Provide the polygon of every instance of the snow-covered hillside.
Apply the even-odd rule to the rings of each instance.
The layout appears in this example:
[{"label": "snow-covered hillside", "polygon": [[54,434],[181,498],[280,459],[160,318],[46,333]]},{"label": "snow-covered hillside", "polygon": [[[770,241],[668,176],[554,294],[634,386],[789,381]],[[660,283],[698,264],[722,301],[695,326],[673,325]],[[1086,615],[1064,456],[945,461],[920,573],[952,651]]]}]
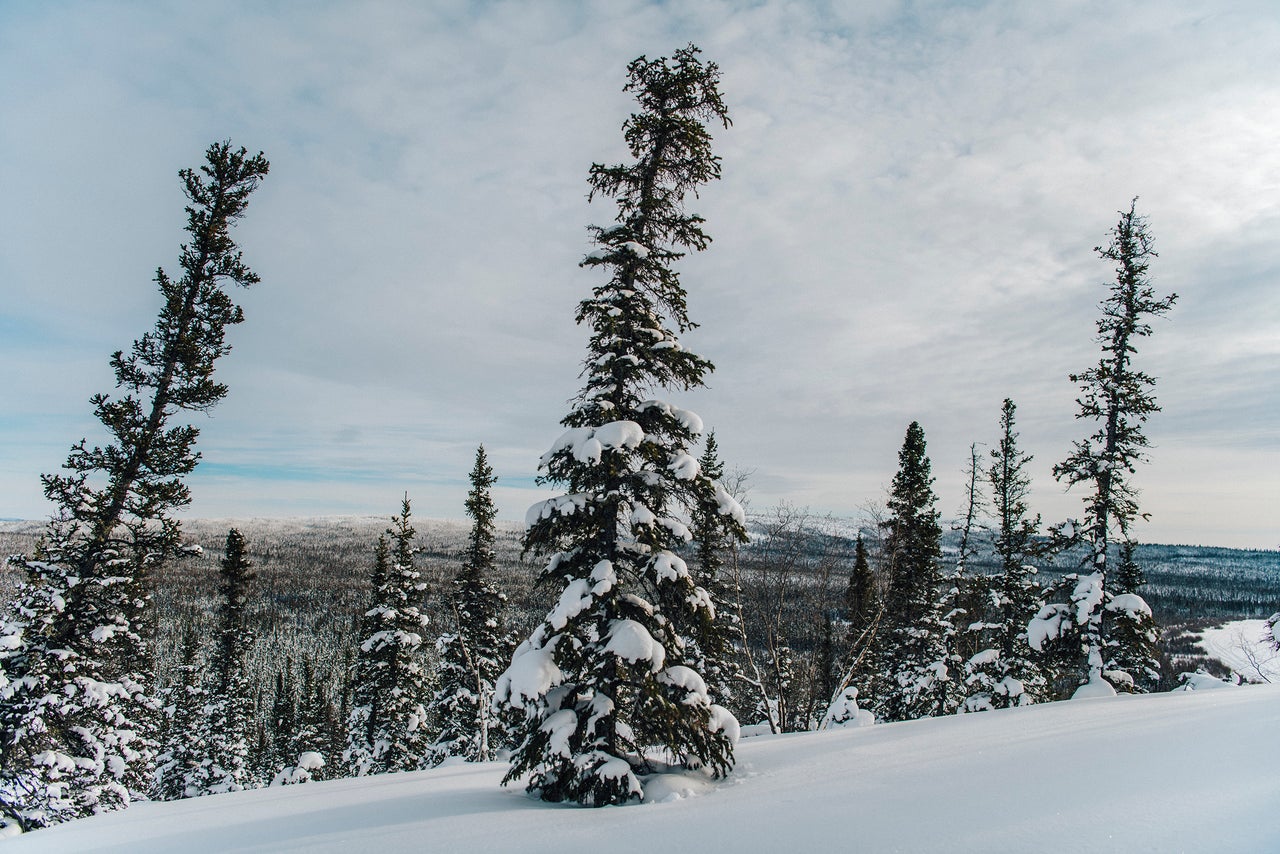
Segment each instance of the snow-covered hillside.
[{"label": "snow-covered hillside", "polygon": [[1234,621],[1203,631],[1199,644],[1208,655],[1221,661],[1234,672],[1247,681],[1265,681],[1280,683],[1280,654],[1264,638],[1266,620],[1255,619]]},{"label": "snow-covered hillside", "polygon": [[594,810],[546,805],[497,785],[505,766],[490,764],[313,784],[134,806],[127,811],[84,820],[0,842],[4,854],[24,852],[295,852],[506,851],[875,851],[1280,851],[1280,686],[1226,687],[1217,690],[1081,701],[840,731],[747,739],[739,745],[739,767],[726,782],[650,786],[650,804]]}]

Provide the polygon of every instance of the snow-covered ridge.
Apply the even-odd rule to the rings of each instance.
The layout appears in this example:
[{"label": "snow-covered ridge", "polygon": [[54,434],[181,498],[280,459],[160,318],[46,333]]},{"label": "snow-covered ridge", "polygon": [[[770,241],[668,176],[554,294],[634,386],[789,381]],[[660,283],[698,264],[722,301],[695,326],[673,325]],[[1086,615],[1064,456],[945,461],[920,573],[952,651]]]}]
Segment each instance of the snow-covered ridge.
[{"label": "snow-covered ridge", "polygon": [[746,739],[739,744],[737,770],[721,784],[689,775],[652,781],[647,805],[593,810],[544,804],[525,797],[519,786],[499,787],[503,764],[457,765],[426,771],[243,792],[172,802],[138,804],[125,811],[70,823],[0,843],[3,852],[248,852],[465,851],[469,852],[808,851],[993,852],[1280,851],[1280,774],[1280,685],[1069,702],[839,731]]}]

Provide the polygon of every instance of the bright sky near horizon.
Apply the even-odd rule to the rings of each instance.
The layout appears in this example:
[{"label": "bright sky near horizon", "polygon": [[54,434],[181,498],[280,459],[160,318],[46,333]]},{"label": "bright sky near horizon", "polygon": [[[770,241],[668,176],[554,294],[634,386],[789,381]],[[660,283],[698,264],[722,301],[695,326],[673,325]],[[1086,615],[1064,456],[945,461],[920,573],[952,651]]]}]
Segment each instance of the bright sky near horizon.
[{"label": "bright sky near horizon", "polygon": [[572,315],[599,275],[576,266],[590,248],[585,225],[613,220],[610,201],[586,201],[588,165],[626,159],[619,127],[634,104],[621,90],[628,61],[696,42],[719,67],[734,126],[713,131],[725,175],[690,205],[705,217],[713,246],[679,265],[697,328],[683,342],[718,365],[706,391],[668,396],[715,428],[726,463],[752,470],[752,510],[783,501],[847,517],[884,496],[908,422],[924,426],[944,516],[958,513],[970,442],[995,445],[1001,399],[1016,400],[1022,448],[1035,455],[1033,506],[1049,522],[1080,514],[1082,494],[1064,492],[1049,471],[1090,428],[1076,420],[1071,374],[1097,361],[1093,325],[1112,270],[1093,253],[1134,195],[1155,239],[1154,287],[1181,299],[1138,350],[1137,366],[1159,378],[1149,463],[1135,477],[1151,520],[1136,531],[1142,541],[1277,548],[1280,538],[1280,9],[1273,2],[702,2],[376,3],[0,3],[0,517],[46,517],[38,474],[56,469],[77,439],[103,440],[86,400],[112,383],[107,357],[149,329],[158,307],[154,269],[175,270],[183,216],[177,169],[198,164],[208,143],[225,138],[268,155],[273,167],[235,234],[262,284],[237,295],[247,315],[217,373],[232,392],[201,426],[193,516],[392,514],[407,490],[419,515],[460,518],[474,447],[483,441],[498,472],[501,516],[517,520],[544,493],[532,480],[575,391],[587,336]]}]

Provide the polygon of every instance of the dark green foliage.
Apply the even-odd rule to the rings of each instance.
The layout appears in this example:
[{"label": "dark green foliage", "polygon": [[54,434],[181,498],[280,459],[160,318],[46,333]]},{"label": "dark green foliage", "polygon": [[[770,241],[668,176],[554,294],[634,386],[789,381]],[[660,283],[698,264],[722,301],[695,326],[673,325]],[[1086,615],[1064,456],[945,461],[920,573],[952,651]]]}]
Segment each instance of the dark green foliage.
[{"label": "dark green foliage", "polygon": [[183,632],[180,663],[176,669],[177,681],[163,692],[165,706],[163,710],[162,747],[156,758],[156,782],[152,797],[161,800],[174,800],[189,797],[188,784],[199,764],[204,749],[199,737],[205,732],[202,727],[203,709],[209,698],[201,676],[201,664],[198,658],[199,644],[195,630],[189,626]]},{"label": "dark green foliage", "polygon": [[583,389],[562,424],[569,429],[541,461],[543,482],[563,487],[566,494],[534,506],[528,516],[527,551],[550,556],[540,580],[564,588],[557,606],[519,649],[497,688],[499,701],[525,709],[526,720],[506,781],[528,774],[528,787],[543,799],[603,806],[642,796],[638,776],[653,769],[652,756],[662,752],[674,764],[725,773],[732,764],[732,716],[710,702],[703,679],[692,669],[686,641],[714,606],[675,551],[692,538],[683,521],[711,486],[688,451],[703,427],[695,415],[650,397],[659,389],[700,387],[712,364],[680,346],[676,335],[695,326],[687,316],[684,290],[671,263],[710,242],[700,217],[684,212],[685,196],[719,175],[720,161],[711,152],[707,122],[729,124],[714,64],[703,63],[692,45],[665,58],[632,61],[626,91],[634,93],[640,108],[622,126],[634,163],[590,167],[591,197],[610,196],[618,207],[614,226],[590,228],[597,247],[582,264],[609,274],[578,307],[577,321],[591,328]]},{"label": "dark green foliage", "polygon": [[862,668],[853,666],[863,660],[874,643],[881,615],[882,604],[877,579],[869,560],[867,547],[860,530],[857,536],[854,549],[854,563],[845,593],[845,617],[848,623],[846,651],[849,666],[859,672],[851,672],[850,676],[859,681]]},{"label": "dark green foliage", "polygon": [[738,636],[738,610],[733,603],[732,583],[726,575],[724,564],[725,555],[738,544],[746,541],[746,534],[740,518],[724,510],[726,506],[717,493],[724,470],[714,432],[707,433],[703,453],[699,459],[703,487],[691,514],[691,529],[696,561],[691,569],[696,584],[708,592],[714,609],[697,612],[689,645],[690,657],[694,667],[703,677],[712,698],[721,705],[730,706],[734,700],[734,683],[741,680],[741,669],[734,655],[734,638]]},{"label": "dark green foliage", "polygon": [[225,544],[224,556],[220,562],[221,576],[220,592],[222,597],[219,607],[217,642],[212,662],[216,693],[230,696],[236,675],[243,673],[245,657],[254,640],[254,635],[245,618],[248,594],[254,576],[252,565],[247,556],[245,540],[239,530],[232,528],[228,532]]},{"label": "dark green foliage", "polygon": [[[1122,211],[1107,248],[1095,247],[1101,258],[1114,262],[1116,277],[1100,307],[1096,339],[1103,352],[1097,365],[1070,378],[1080,389],[1077,418],[1097,425],[1093,433],[1076,443],[1068,458],[1054,467],[1054,476],[1069,486],[1087,486],[1084,518],[1068,539],[1083,542],[1089,549],[1083,566],[1099,589],[1105,590],[1109,545],[1131,538],[1131,526],[1140,516],[1138,492],[1130,480],[1150,443],[1143,430],[1147,419],[1160,410],[1153,393],[1155,378],[1132,366],[1138,340],[1153,334],[1149,319],[1168,313],[1178,296],[1157,297],[1148,277],[1150,258],[1155,257],[1145,218],[1135,214],[1136,198],[1127,213]],[[1098,604],[1085,618],[1082,643],[1086,657],[1079,666],[1081,683],[1100,681],[1105,665],[1102,609],[1106,602],[1094,597]]]},{"label": "dark green foliage", "polygon": [[1136,559],[1136,548],[1137,544],[1131,537],[1125,537],[1119,544],[1118,562],[1115,570],[1112,574],[1115,589],[1126,592],[1139,593],[1146,583],[1145,573]]},{"label": "dark green foliage", "polygon": [[1105,569],[1107,546],[1128,534],[1130,526],[1139,515],[1138,494],[1130,480],[1150,443],[1142,429],[1147,419],[1160,410],[1152,391],[1156,379],[1132,366],[1137,340],[1153,333],[1148,318],[1166,314],[1177,300],[1177,294],[1157,298],[1148,278],[1149,259],[1155,256],[1145,218],[1135,214],[1136,198],[1128,212],[1122,212],[1108,248],[1095,247],[1101,257],[1116,263],[1116,279],[1100,307],[1102,315],[1097,322],[1097,339],[1103,354],[1097,365],[1069,378],[1080,387],[1078,419],[1095,422],[1098,429],[1087,438],[1076,442],[1073,453],[1054,468],[1055,477],[1071,486],[1084,483],[1092,490],[1085,500],[1086,511],[1081,536],[1091,547],[1090,564],[1095,571]]},{"label": "dark green foliage", "polygon": [[[191,240],[180,249],[181,277],[175,281],[160,269],[155,276],[164,303],[153,330],[110,358],[120,397],[97,393],[90,402],[111,439],[99,447],[82,440],[71,449],[62,474],[43,475],[45,496],[59,507],[39,556],[21,561],[30,576],[11,623],[0,634],[22,634],[21,645],[0,645],[0,812],[31,828],[124,806],[149,788],[158,724],[148,645],[153,629],[149,622],[150,577],[176,549],[180,527],[171,513],[191,500],[183,479],[196,465],[196,427],[169,423],[179,411],[207,412],[228,393],[225,386],[212,380],[215,361],[228,352],[225,327],[241,322],[244,314],[223,289],[228,282],[247,287],[259,280],[244,264],[229,232],[269,167],[266,160],[220,142],[208,148],[204,167],[179,172],[188,199],[186,228]],[[35,759],[52,751],[79,761],[50,766]]]},{"label": "dark green foliage", "polygon": [[859,531],[855,543],[854,564],[845,593],[845,616],[850,625],[851,632],[859,632],[866,625],[877,606],[877,595],[875,577],[871,569],[863,536]]},{"label": "dark green foliage", "polygon": [[997,447],[990,452],[990,467],[986,470],[995,519],[994,551],[999,562],[998,574],[988,578],[990,599],[983,616],[979,654],[970,659],[965,674],[969,689],[965,709],[973,711],[1029,704],[1044,698],[1045,682],[1026,639],[1026,623],[1038,610],[1040,589],[1035,580],[1036,570],[1030,563],[1045,553],[1039,533],[1040,516],[1030,517],[1026,501],[1030,491],[1030,479],[1025,469],[1032,456],[1019,451],[1015,426],[1016,407],[1012,399],[1004,399],[1000,420],[1001,437]]},{"label": "dark green foliage", "polygon": [[859,692],[880,720],[897,721],[945,713],[940,698],[949,677],[945,665],[944,630],[940,598],[941,530],[923,429],[915,421],[909,425],[899,457],[899,469],[893,480],[887,508],[890,515],[883,525],[890,581],[886,597],[885,622],[877,636],[870,690]]},{"label": "dark green foliage", "polygon": [[496,511],[490,492],[497,479],[480,445],[470,477],[471,487],[465,506],[473,524],[463,563],[449,593],[457,630],[438,639],[439,683],[431,709],[440,729],[431,754],[436,763],[450,756],[460,756],[472,761],[488,761],[509,739],[504,721],[493,713],[494,683],[509,661],[514,645],[501,623],[505,598],[489,578],[494,569],[494,552]]},{"label": "dark green foliage", "polygon": [[256,782],[250,763],[251,728],[255,717],[254,699],[245,668],[245,659],[254,641],[254,636],[245,619],[248,591],[254,576],[246,552],[245,539],[234,527],[228,533],[220,566],[220,591],[222,595],[218,613],[218,632],[211,658],[208,690],[210,697],[204,708],[200,724],[205,734],[201,740],[206,744],[198,773],[188,780],[188,794],[209,794],[253,788]]},{"label": "dark green foliage", "polygon": [[271,760],[265,767],[266,772],[261,782],[270,783],[279,771],[293,764],[298,759],[293,749],[299,729],[298,689],[293,660],[288,657],[283,671],[277,672],[270,716]]},{"label": "dark green foliage", "polygon": [[424,633],[429,620],[420,608],[428,589],[414,563],[414,539],[410,503],[406,495],[401,512],[377,544],[371,582],[371,601],[362,621],[360,643],[352,677],[352,710],[347,723],[348,748],[344,755],[352,776],[417,769],[428,765],[428,753],[432,740],[424,704],[432,697],[424,659]]}]

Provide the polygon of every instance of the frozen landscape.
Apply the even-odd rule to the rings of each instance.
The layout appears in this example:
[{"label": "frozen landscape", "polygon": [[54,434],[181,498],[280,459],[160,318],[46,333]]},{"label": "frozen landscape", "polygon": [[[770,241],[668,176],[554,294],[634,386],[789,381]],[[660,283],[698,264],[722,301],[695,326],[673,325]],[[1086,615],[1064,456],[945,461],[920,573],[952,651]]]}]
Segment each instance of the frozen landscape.
[{"label": "frozen landscape", "polygon": [[723,783],[683,777],[650,779],[644,805],[595,809],[549,805],[527,798],[519,787],[500,788],[503,763],[449,766],[431,770],[135,805],[125,811],[78,821],[7,840],[4,852],[257,852],[562,851],[927,851],[1280,851],[1280,686],[1230,687],[1220,689],[1054,703],[1018,709],[834,731],[748,738],[739,744],[737,769]]}]

